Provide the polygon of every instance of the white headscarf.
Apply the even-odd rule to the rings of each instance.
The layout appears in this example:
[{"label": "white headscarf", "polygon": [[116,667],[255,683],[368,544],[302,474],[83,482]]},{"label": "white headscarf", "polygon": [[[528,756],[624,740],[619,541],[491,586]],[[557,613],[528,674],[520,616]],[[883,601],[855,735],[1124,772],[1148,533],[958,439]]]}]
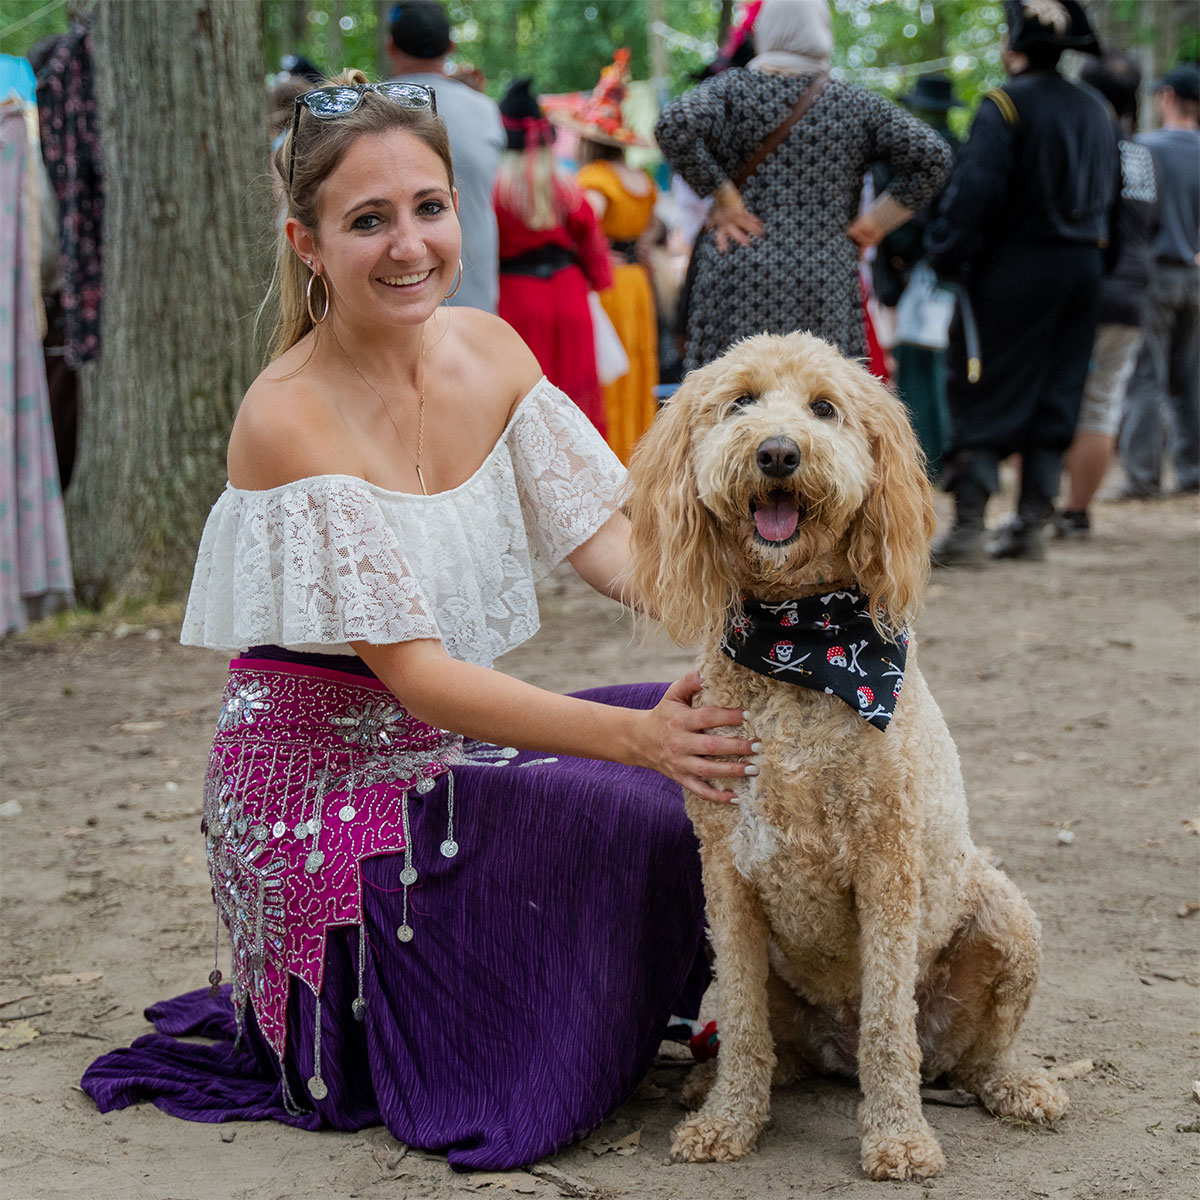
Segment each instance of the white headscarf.
[{"label": "white headscarf", "polygon": [[754,23],[753,34],[757,55],[748,63],[749,69],[806,75],[829,71],[833,42],[833,32],[828,0],[765,0]]}]

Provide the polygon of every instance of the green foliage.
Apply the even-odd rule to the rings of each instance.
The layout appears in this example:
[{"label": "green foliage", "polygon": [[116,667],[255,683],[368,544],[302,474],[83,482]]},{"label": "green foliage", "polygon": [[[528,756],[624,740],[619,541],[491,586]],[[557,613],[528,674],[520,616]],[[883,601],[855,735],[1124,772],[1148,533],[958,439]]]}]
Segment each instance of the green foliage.
[{"label": "green foliage", "polygon": [[333,74],[345,67],[354,67],[364,70],[374,79],[381,74],[378,59],[378,6],[374,0],[262,0],[264,52],[268,74],[279,70],[281,56],[291,53],[302,53],[327,74]]},{"label": "green foliage", "polygon": [[42,38],[67,32],[69,19],[67,0],[5,0],[0,6],[0,52],[22,57]]}]

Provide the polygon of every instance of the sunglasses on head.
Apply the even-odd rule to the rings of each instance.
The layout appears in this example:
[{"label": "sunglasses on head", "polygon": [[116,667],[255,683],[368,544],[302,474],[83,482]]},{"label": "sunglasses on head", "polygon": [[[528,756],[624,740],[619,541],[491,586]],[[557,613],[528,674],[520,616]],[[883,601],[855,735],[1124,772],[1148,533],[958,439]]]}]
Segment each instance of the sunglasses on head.
[{"label": "sunglasses on head", "polygon": [[434,90],[423,85],[400,82],[387,82],[375,84],[351,85],[331,85],[306,92],[296,97],[292,124],[288,177],[289,189],[293,183],[296,152],[296,142],[302,106],[315,117],[324,120],[334,119],[348,114],[360,107],[367,92],[373,92],[405,108],[430,111],[432,115],[437,115],[436,96]]}]

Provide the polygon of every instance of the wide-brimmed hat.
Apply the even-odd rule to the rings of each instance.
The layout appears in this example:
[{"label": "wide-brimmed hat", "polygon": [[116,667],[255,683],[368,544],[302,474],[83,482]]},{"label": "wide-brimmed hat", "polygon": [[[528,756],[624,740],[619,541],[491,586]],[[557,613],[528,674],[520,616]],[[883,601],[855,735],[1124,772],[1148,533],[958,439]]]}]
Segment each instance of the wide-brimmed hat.
[{"label": "wide-brimmed hat", "polygon": [[1023,53],[1036,48],[1072,49],[1080,52],[1100,55],[1102,51],[1081,5],[1075,0],[1006,0],[1005,7],[1009,46],[1012,51]]},{"label": "wide-brimmed hat", "polygon": [[615,52],[613,62],[604,68],[592,93],[579,104],[554,110],[549,116],[552,121],[577,132],[582,137],[605,144],[623,147],[648,147],[653,144],[625,125],[621,106],[625,96],[629,70],[630,51],[625,47]]},{"label": "wide-brimmed hat", "polygon": [[918,77],[912,91],[900,97],[900,100],[910,108],[939,112],[944,112],[954,107],[962,107],[961,102],[956,98],[951,80],[942,73],[927,73]]}]

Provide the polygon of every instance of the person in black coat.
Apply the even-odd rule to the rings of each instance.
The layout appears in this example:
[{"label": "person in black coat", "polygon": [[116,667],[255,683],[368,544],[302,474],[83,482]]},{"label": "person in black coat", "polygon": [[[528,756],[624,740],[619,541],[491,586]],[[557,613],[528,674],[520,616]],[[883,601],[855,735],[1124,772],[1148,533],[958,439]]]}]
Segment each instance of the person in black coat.
[{"label": "person in black coat", "polygon": [[951,418],[951,448],[945,485],[957,502],[954,526],[933,548],[938,565],[980,562],[984,556],[984,509],[998,487],[998,463],[1009,454],[1021,453],[1021,481],[1016,513],[987,551],[995,557],[1042,557],[1042,526],[1052,516],[1064,451],[1072,439],[1096,327],[1099,292],[1119,176],[1117,150],[1106,108],[1094,92],[1072,85],[1057,72],[1059,56],[1067,47],[1097,55],[1100,49],[1080,5],[1071,0],[1006,0],[1007,36],[1004,55],[1011,82],[984,97],[953,176],[925,239],[931,263],[939,275],[960,280],[960,298],[947,353],[947,397]]},{"label": "person in black coat", "polygon": [[1149,149],[1134,140],[1141,73],[1131,56],[1114,52],[1101,59],[1089,60],[1081,73],[1081,82],[1097,91],[1109,105],[1120,158],[1121,186],[1115,213],[1114,241],[1119,250],[1101,287],[1097,329],[1075,435],[1065,457],[1067,493],[1063,510],[1056,515],[1055,532],[1061,538],[1086,538],[1091,532],[1089,505],[1108,472],[1114,456],[1123,400],[1138,357],[1147,292],[1154,267],[1154,246],[1159,224],[1159,202],[1155,163]]}]

